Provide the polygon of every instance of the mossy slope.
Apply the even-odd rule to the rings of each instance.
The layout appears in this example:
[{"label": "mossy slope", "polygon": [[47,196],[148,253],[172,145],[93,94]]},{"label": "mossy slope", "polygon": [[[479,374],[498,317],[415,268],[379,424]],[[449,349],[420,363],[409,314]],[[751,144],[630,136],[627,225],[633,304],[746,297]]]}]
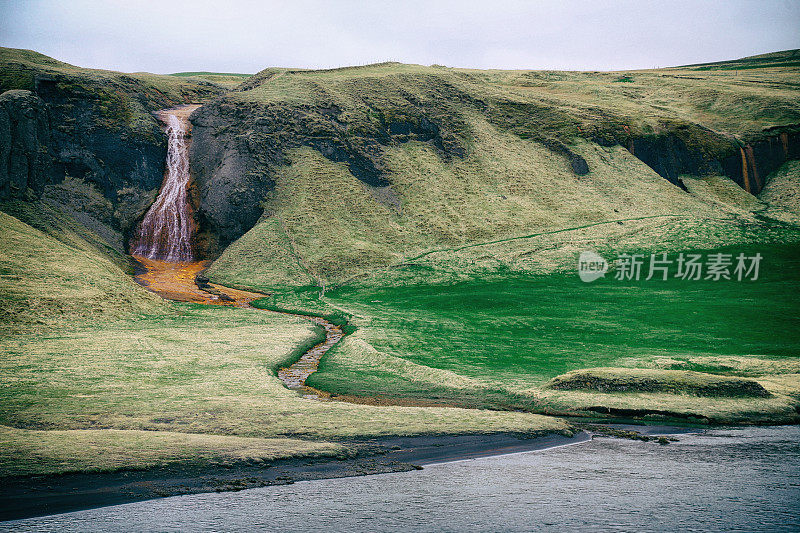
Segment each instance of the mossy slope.
[{"label": "mossy slope", "polygon": [[[641,220],[651,217],[673,227],[664,233],[640,239],[642,245],[708,247],[736,241],[742,232],[741,215],[751,218],[755,204],[744,210],[727,173],[741,181],[743,147],[752,143],[757,170],[772,169],[780,157],[793,157],[799,114],[796,68],[752,68],[744,77],[725,71],[702,73],[673,69],[629,72],[630,83],[617,83],[620,73],[581,72],[481,71],[388,63],[322,71],[266,69],[230,94],[201,110],[195,121],[196,139],[208,139],[208,144],[196,143],[202,212],[226,240],[233,240],[251,224],[253,229],[225,251],[209,273],[219,281],[268,288],[284,285],[335,285],[401,265],[413,264],[420,255],[441,250],[462,250],[458,259],[450,255],[435,268],[434,278],[443,274],[449,260],[458,272],[480,263],[480,271],[516,269],[531,249],[516,250],[519,241],[495,255],[471,246],[594,225],[601,241],[622,233],[641,233]],[[776,153],[780,131],[787,135],[786,155]],[[716,180],[713,187],[691,185]],[[238,223],[219,222],[242,216]]]}]

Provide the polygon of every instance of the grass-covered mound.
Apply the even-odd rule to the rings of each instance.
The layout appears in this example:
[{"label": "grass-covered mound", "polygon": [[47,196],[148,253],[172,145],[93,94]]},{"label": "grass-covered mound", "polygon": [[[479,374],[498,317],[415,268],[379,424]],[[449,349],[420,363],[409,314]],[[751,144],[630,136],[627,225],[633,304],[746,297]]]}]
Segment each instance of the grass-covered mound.
[{"label": "grass-covered mound", "polygon": [[189,460],[198,465],[229,465],[250,461],[260,462],[293,457],[330,457],[347,453],[343,446],[335,443],[286,438],[269,439],[183,432],[100,429],[72,430],[25,430],[0,426],[0,471],[3,476],[17,476],[89,472],[113,472],[122,469],[142,470],[184,463]]},{"label": "grass-covered mound", "polygon": [[756,55],[733,60],[722,61],[710,63],[688,65],[681,67],[698,71],[719,70],[734,70],[732,71],[744,70],[769,68],[776,69],[795,69],[800,66],[800,50],[794,49]]},{"label": "grass-covered mound", "polygon": [[37,229],[5,213],[0,212],[0,268],[0,325],[5,335],[14,332],[31,335],[40,330],[65,325],[89,325],[95,320],[131,318],[140,314],[164,311],[166,306],[160,298],[145,292],[126,275],[121,257],[100,253],[101,240],[95,236],[93,243],[84,239],[86,232],[81,226],[63,215],[42,205],[19,204],[15,206],[25,215],[36,218],[41,229]]},{"label": "grass-covered mound", "polygon": [[606,392],[658,392],[674,394],[686,394],[705,397],[758,398],[771,397],[770,393],[759,383],[750,379],[722,376],[691,371],[613,368],[601,368],[577,370],[555,377],[546,384],[547,388],[558,390],[580,390]]}]

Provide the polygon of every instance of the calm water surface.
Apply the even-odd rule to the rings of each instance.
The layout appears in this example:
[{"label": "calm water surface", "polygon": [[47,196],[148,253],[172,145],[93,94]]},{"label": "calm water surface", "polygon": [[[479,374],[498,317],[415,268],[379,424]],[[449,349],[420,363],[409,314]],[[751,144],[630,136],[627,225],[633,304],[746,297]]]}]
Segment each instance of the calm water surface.
[{"label": "calm water surface", "polygon": [[422,471],[342,479],[302,482],[286,486],[262,488],[233,493],[207,494],[176,497],[0,524],[0,530],[35,531],[249,531],[255,529],[289,531],[529,531],[534,529],[575,530],[653,531],[657,530],[800,531],[800,427],[713,430],[701,434],[679,435],[680,442],[667,445],[607,439],[547,450],[426,466]]}]

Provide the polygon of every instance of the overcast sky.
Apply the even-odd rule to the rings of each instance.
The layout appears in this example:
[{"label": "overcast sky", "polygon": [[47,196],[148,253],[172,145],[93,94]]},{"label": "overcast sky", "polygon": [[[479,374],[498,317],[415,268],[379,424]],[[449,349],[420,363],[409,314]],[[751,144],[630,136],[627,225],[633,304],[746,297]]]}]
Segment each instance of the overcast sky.
[{"label": "overcast sky", "polygon": [[327,1],[301,0],[279,1],[224,0],[166,1],[0,0],[0,46],[32,49],[79,66],[162,73],[198,70],[253,73],[269,66],[322,68],[387,61],[483,68],[606,70],[666,66],[735,58],[759,53],[800,47],[800,0],[656,1],[551,1],[471,0],[449,1]]}]

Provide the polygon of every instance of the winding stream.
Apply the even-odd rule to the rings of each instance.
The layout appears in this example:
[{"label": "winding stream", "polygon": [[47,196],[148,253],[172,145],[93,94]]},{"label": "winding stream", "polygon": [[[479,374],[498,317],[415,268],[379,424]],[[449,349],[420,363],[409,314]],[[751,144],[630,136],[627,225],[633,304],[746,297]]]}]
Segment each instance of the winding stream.
[{"label": "winding stream", "polygon": [[[165,178],[158,196],[139,224],[130,245],[131,255],[137,264],[135,281],[166,299],[205,304],[252,308],[251,301],[267,296],[261,293],[238,290],[210,283],[199,282],[198,277],[209,265],[211,261],[195,261],[192,243],[195,228],[188,192],[190,181],[188,154],[191,131],[189,116],[200,105],[189,105],[161,111],[157,115],[166,125],[168,143]],[[339,327],[321,317],[285,313],[309,320],[325,329],[325,340],[308,350],[292,365],[278,370],[278,376],[287,388],[298,391],[306,397],[320,398],[322,393],[305,385],[306,378],[316,371],[323,355],[343,338],[343,332]]]},{"label": "winding stream", "polygon": [[[211,283],[197,284],[197,277],[209,265],[210,261],[202,261],[178,263],[133,256],[138,265],[135,281],[166,299],[212,305],[221,305],[257,309],[249,304],[255,300],[266,296],[264,294],[234,289]],[[294,364],[278,370],[277,374],[286,387],[299,392],[305,397],[320,399],[328,396],[304,384],[306,379],[317,370],[322,356],[342,339],[344,335],[340,327],[321,317],[281,312],[279,313],[307,319],[325,329],[325,340],[305,352]]]},{"label": "winding stream", "polygon": [[323,397],[319,391],[305,385],[306,379],[317,370],[322,356],[342,339],[344,335],[342,329],[321,317],[310,317],[311,321],[325,328],[326,339],[303,354],[298,361],[288,367],[280,368],[277,373],[278,378],[284,383],[287,388],[300,392],[305,397],[319,399]]}]

